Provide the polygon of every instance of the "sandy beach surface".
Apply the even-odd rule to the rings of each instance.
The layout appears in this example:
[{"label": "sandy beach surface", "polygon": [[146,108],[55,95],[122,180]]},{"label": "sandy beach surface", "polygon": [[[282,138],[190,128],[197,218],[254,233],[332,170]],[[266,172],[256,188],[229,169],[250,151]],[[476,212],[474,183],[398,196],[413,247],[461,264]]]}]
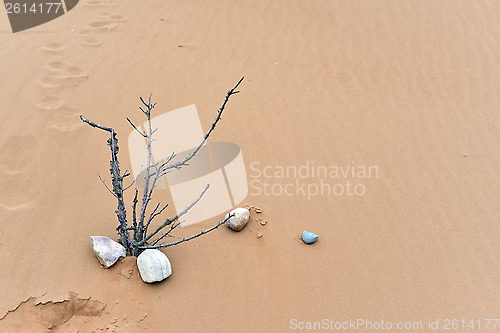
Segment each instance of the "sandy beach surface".
[{"label": "sandy beach surface", "polygon": [[[0,332],[288,332],[309,331],[354,331],[352,321],[359,332],[385,332],[389,322],[395,332],[443,332],[448,322],[449,332],[500,331],[500,322],[486,320],[500,318],[500,108],[500,2],[457,0],[385,1],[282,0],[264,1],[82,0],[70,11],[56,20],[13,34],[6,13],[0,10],[0,308]],[[139,96],[152,94],[159,114],[195,103],[203,129],[208,129],[226,93],[244,75],[239,94],[232,97],[211,141],[232,142],[240,146],[248,179],[248,195],[238,206],[252,206],[250,224],[239,233],[224,227],[188,243],[164,249],[173,266],[173,275],[159,284],[142,283],[134,257],[128,257],[107,270],[100,265],[90,247],[89,236],[102,235],[117,239],[116,201],[97,178],[97,171],[109,182],[109,152],[107,134],[81,123],[79,115],[114,128],[119,135],[121,170],[132,169],[127,139],[132,130],[125,117],[142,124]],[[225,213],[179,230],[179,237],[201,232],[223,218]],[[306,229],[321,236],[316,244],[304,245],[298,236]],[[159,189],[157,198],[169,202],[169,189]],[[133,190],[126,193],[127,209],[131,209]]]}]

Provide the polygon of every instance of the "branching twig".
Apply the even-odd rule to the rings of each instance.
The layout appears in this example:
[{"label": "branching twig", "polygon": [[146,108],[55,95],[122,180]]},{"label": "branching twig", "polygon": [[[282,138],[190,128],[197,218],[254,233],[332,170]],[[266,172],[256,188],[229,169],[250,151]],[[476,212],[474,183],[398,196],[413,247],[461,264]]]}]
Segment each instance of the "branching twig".
[{"label": "branching twig", "polygon": [[141,131],[133,124],[131,120],[127,117],[126,119],[130,124],[141,136],[146,137],[147,137],[147,134]]},{"label": "branching twig", "polygon": [[134,179],[131,184],[124,188],[123,191],[125,191],[134,185],[134,184],[137,180],[142,171],[142,165],[141,168],[138,173],[136,177]]},{"label": "branching twig", "polygon": [[101,181],[110,193],[116,198],[117,198],[116,194],[114,193],[113,192],[107,185],[106,183],[102,178],[98,172],[97,174],[98,176]]},{"label": "branching twig", "polygon": [[239,91],[236,91],[237,88],[243,80],[244,78],[243,76],[234,87],[227,92],[225,99],[222,105],[218,111],[217,115],[209,130],[206,133],[203,139],[194,151],[182,160],[172,164],[167,165],[166,163],[163,163],[160,168],[160,177],[166,174],[166,171],[173,168],[178,169],[186,165],[188,161],[192,159],[198,152],[205,143],[221,118],[221,116],[227,103],[232,95],[239,93]]},{"label": "branching twig", "polygon": [[210,228],[203,231],[197,234],[184,238],[181,239],[177,241],[169,243],[165,243],[157,245],[151,246],[145,245],[147,246],[139,246],[140,249],[157,249],[177,245],[183,242],[192,240],[193,239],[203,235],[213,230],[217,229],[220,225],[224,224],[227,220],[234,216],[233,214],[232,214],[222,221],[219,222],[215,225]]},{"label": "branching twig", "polygon": [[146,237],[140,242],[136,245],[142,245],[154,236],[165,227],[178,219],[185,214],[195,205],[196,205],[208,189],[209,185],[207,184],[205,188],[198,197],[198,198],[185,208],[182,212],[178,214],[174,217],[170,219],[166,219],[164,223],[154,230],[151,234]]},{"label": "branching twig", "polygon": [[147,233],[148,228],[154,218],[159,215],[167,208],[168,204],[167,204],[160,209],[160,211],[156,212],[160,204],[158,203],[154,210],[150,215],[146,224],[144,228],[144,237]]},{"label": "branching twig", "polygon": [[133,229],[134,231],[136,227],[137,229],[136,212],[136,207],[138,202],[137,198],[138,194],[138,190],[136,187],[135,191],[135,195],[133,201]]},{"label": "branching twig", "polygon": [[157,239],[152,243],[150,244],[153,246],[162,240],[164,237],[169,236],[171,232],[185,221],[181,221],[181,222],[171,224],[171,226],[167,232],[166,232]]}]

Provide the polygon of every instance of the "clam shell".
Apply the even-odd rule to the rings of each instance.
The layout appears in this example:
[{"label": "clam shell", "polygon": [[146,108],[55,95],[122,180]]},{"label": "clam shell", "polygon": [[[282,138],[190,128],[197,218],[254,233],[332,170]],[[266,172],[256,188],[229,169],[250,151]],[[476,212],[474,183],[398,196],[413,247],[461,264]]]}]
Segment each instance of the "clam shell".
[{"label": "clam shell", "polygon": [[159,282],[169,277],[172,273],[172,268],[170,262],[168,258],[164,253],[159,250],[155,249],[147,249],[140,254],[137,258],[137,266],[141,277],[144,282],[148,283]]}]

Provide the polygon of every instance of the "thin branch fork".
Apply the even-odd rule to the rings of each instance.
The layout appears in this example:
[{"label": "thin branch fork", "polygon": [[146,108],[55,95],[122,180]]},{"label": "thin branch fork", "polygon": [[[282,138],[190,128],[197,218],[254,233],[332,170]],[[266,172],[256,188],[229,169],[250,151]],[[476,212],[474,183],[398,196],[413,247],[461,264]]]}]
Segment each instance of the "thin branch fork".
[{"label": "thin branch fork", "polygon": [[174,217],[170,219],[166,219],[164,223],[162,224],[140,242],[137,243],[137,245],[142,245],[146,243],[147,241],[153,237],[166,226],[169,225],[177,220],[182,216],[188,212],[191,208],[199,202],[210,186],[207,184],[203,191],[201,193],[196,200],[195,200],[189,205],[180,213],[178,214]]},{"label": "thin branch fork", "polygon": [[227,103],[232,95],[239,93],[240,92],[236,90],[241,83],[245,79],[242,77],[233,88],[228,91],[222,105],[218,111],[217,115],[209,130],[206,133],[203,139],[194,151],[181,161],[168,165],[163,164],[160,168],[160,177],[164,175],[167,170],[174,168],[178,169],[183,166],[196,155],[201,148],[205,143],[221,118],[223,112]]},{"label": "thin branch fork", "polygon": [[[132,245],[133,245],[143,240],[144,232],[144,222],[147,206],[151,199],[151,195],[156,183],[156,179],[154,180],[150,191],[150,176],[151,168],[152,150],[151,152],[152,136],[151,111],[155,107],[156,103],[151,105],[151,101],[152,93],[149,97],[149,101],[147,104],[140,96],[140,99],[145,106],[147,107],[147,111],[146,111],[140,107],[141,111],[147,116],[148,122],[148,133],[144,133],[146,136],[148,141],[147,146],[147,154],[146,169],[145,182],[143,190],[143,195],[139,217],[137,221],[136,229],[134,231],[133,241]],[[137,250],[135,246],[133,246],[133,255],[138,255]],[[132,126],[136,128],[130,120]]]},{"label": "thin branch fork", "polygon": [[182,221],[180,222],[171,224],[171,225],[168,231],[166,232],[153,242],[150,244],[153,246],[159,242],[164,238],[168,236],[172,236],[169,234],[184,222],[186,221]]},{"label": "thin branch fork", "polygon": [[97,173],[98,176],[101,181],[109,192],[116,198],[117,198],[116,194],[114,193],[113,192],[108,186],[105,181],[100,175],[101,174]]},{"label": "thin branch fork", "polygon": [[144,235],[146,235],[148,230],[149,226],[155,217],[161,214],[168,206],[168,204],[164,205],[157,213],[157,210],[160,204],[158,203],[154,210],[150,215],[146,224],[144,228]]},{"label": "thin branch fork", "polygon": [[184,242],[189,241],[205,234],[216,229],[227,221],[235,215],[233,213],[226,218],[210,228],[203,231],[194,235],[185,238],[181,238],[180,240],[173,242],[154,245],[139,246],[140,249],[154,249],[165,248],[171,246],[177,245]]}]

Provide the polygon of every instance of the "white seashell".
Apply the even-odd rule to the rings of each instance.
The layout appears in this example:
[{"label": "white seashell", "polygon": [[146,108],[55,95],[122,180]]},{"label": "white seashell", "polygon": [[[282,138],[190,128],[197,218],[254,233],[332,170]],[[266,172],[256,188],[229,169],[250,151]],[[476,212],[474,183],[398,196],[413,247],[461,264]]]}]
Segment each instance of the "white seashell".
[{"label": "white seashell", "polygon": [[155,249],[147,249],[140,254],[137,258],[137,266],[139,270],[140,275],[143,281],[147,283],[159,282],[167,278],[172,274],[172,270],[170,262],[168,258],[164,253],[159,250]]},{"label": "white seashell", "polygon": [[231,215],[235,215],[225,222],[225,223],[228,227],[235,231],[239,231],[245,227],[248,222],[250,215],[250,213],[248,209],[244,208],[237,208],[225,215],[225,219],[226,219]]},{"label": "white seashell", "polygon": [[105,268],[108,268],[115,264],[118,260],[126,257],[126,249],[120,244],[107,237],[103,236],[91,236],[91,246],[99,261]]}]

